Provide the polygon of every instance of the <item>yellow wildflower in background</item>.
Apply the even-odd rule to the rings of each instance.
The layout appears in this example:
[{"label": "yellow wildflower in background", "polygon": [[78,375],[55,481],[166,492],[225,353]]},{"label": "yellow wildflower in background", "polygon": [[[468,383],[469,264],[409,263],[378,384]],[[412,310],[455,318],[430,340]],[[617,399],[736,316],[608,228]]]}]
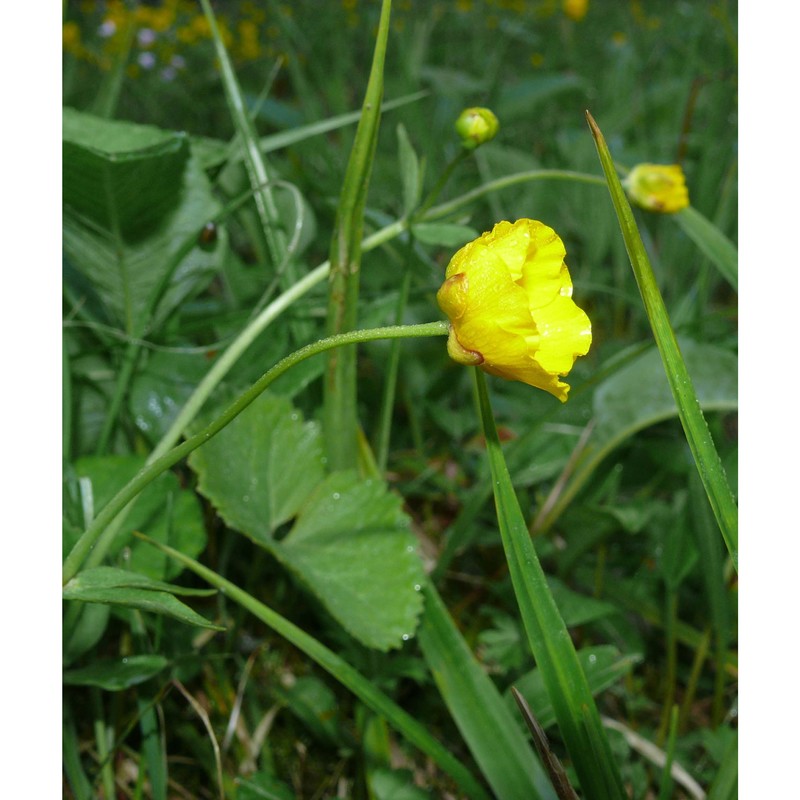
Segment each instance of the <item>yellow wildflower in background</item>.
[{"label": "yellow wildflower in background", "polygon": [[513,223],[504,221],[458,251],[448,264],[445,281],[437,295],[439,306],[450,319],[451,327],[447,345],[449,355],[458,363],[480,367],[488,373],[543,389],[565,403],[570,387],[559,379],[570,371],[577,357],[587,353],[592,341],[590,320],[572,299],[572,282],[564,260],[566,253],[562,241],[553,229],[536,220],[522,219]]},{"label": "yellow wildflower in background", "polygon": [[631,200],[642,208],[652,211],[666,213],[674,213],[689,205],[688,191],[682,169],[677,165],[645,164],[638,164],[624,180],[623,184]]},{"label": "yellow wildflower in background", "polygon": [[564,14],[574,21],[579,22],[584,18],[588,10],[588,0],[564,0],[562,7]]}]

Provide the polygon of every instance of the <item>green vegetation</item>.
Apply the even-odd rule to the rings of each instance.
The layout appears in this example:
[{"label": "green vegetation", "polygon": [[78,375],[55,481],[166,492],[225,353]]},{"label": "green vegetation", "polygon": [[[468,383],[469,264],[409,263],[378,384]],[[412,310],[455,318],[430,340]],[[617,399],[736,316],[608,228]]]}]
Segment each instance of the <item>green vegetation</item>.
[{"label": "green vegetation", "polygon": [[[64,5],[63,224],[63,616],[65,797],[414,800],[445,797],[485,800],[737,797],[737,11],[735,3],[593,2],[542,0],[369,0],[76,2]],[[453,254],[500,220],[539,219],[563,240],[575,301],[591,320],[592,347],[569,371],[569,400],[450,360],[446,344],[449,327],[435,299]],[[628,204],[624,177],[645,163],[681,166],[691,205],[660,214]],[[491,108],[500,127],[481,112],[465,145],[454,127],[463,110]]]}]

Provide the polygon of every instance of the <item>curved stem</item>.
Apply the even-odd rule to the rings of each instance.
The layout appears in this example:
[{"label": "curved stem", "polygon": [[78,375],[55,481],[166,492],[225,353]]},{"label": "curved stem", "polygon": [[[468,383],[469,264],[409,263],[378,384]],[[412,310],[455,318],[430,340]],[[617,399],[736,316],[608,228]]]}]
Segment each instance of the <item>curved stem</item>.
[{"label": "curved stem", "polygon": [[430,323],[406,326],[395,326],[342,333],[317,341],[298,350],[285,358],[269,370],[247,390],[238,397],[230,407],[201,431],[146,465],[100,512],[86,529],[65,560],[62,572],[62,580],[64,585],[76,574],[87,557],[94,548],[106,528],[123,508],[160,474],[213,437],[249,405],[276,379],[294,365],[316,354],[344,345],[383,339],[427,337],[447,334],[449,326],[444,320]]},{"label": "curved stem", "polygon": [[447,215],[457,210],[463,206],[489,193],[532,180],[547,179],[572,181],[605,187],[606,183],[602,177],[585,173],[563,170],[534,170],[517,173],[490,181],[450,201],[438,205],[430,209],[425,215],[425,219],[436,219]]}]

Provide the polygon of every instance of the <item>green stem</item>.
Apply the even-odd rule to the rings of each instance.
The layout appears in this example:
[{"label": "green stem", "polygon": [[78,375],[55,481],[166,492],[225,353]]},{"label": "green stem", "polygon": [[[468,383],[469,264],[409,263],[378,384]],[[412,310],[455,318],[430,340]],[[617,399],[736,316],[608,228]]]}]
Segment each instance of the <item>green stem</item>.
[{"label": "green stem", "polygon": [[149,463],[105,506],[86,529],[65,560],[62,571],[62,579],[65,584],[76,574],[95,546],[106,528],[123,508],[160,474],[213,437],[249,405],[275,380],[296,364],[316,354],[346,345],[383,339],[412,338],[447,335],[449,326],[444,320],[416,325],[396,326],[347,332],[329,337],[303,347],[286,357],[268,371],[246,391],[240,395],[229,408],[198,433]]},{"label": "green stem", "polygon": [[431,208],[424,218],[429,220],[439,218],[450,214],[473,201],[491,193],[525,182],[546,179],[571,181],[606,187],[606,182],[602,177],[585,173],[563,170],[531,170],[517,173],[490,181],[452,200]]},{"label": "green stem", "polygon": [[413,221],[419,221],[431,207],[436,200],[457,167],[470,156],[473,151],[462,148],[457,154],[446,166],[439,179],[426,198],[412,216]]},{"label": "green stem", "polygon": [[144,326],[139,326],[140,330],[134,333],[125,350],[121,368],[117,374],[114,391],[108,408],[95,450],[95,455],[103,455],[108,449],[110,439],[115,427],[123,401],[127,395],[130,381],[137,363],[141,348],[141,339],[144,332]]}]

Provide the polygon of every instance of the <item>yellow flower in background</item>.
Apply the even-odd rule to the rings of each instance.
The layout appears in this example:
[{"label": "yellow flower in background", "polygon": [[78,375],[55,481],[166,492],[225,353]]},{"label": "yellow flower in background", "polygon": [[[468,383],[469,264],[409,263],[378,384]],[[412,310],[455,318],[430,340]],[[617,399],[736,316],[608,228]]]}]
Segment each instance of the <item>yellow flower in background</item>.
[{"label": "yellow flower in background", "polygon": [[652,211],[666,213],[674,213],[689,205],[688,191],[682,169],[676,165],[638,164],[624,180],[623,184],[631,200],[642,208]]},{"label": "yellow flower in background", "polygon": [[574,21],[578,22],[582,20],[588,11],[588,0],[564,0],[562,7],[565,14],[567,16]]},{"label": "yellow flower in background", "polygon": [[473,149],[495,137],[499,129],[499,121],[495,114],[488,108],[474,107],[463,110],[455,122],[455,129],[461,139],[463,146],[468,149]]},{"label": "yellow flower in background", "polygon": [[572,282],[564,260],[566,253],[562,241],[553,229],[536,220],[522,219],[513,223],[504,221],[458,251],[448,264],[445,281],[437,294],[438,305],[450,319],[451,327],[447,346],[450,357],[464,365],[479,366],[488,373],[543,389],[565,403],[570,387],[559,379],[571,370],[577,357],[587,353],[592,341],[590,320],[572,299]]}]

